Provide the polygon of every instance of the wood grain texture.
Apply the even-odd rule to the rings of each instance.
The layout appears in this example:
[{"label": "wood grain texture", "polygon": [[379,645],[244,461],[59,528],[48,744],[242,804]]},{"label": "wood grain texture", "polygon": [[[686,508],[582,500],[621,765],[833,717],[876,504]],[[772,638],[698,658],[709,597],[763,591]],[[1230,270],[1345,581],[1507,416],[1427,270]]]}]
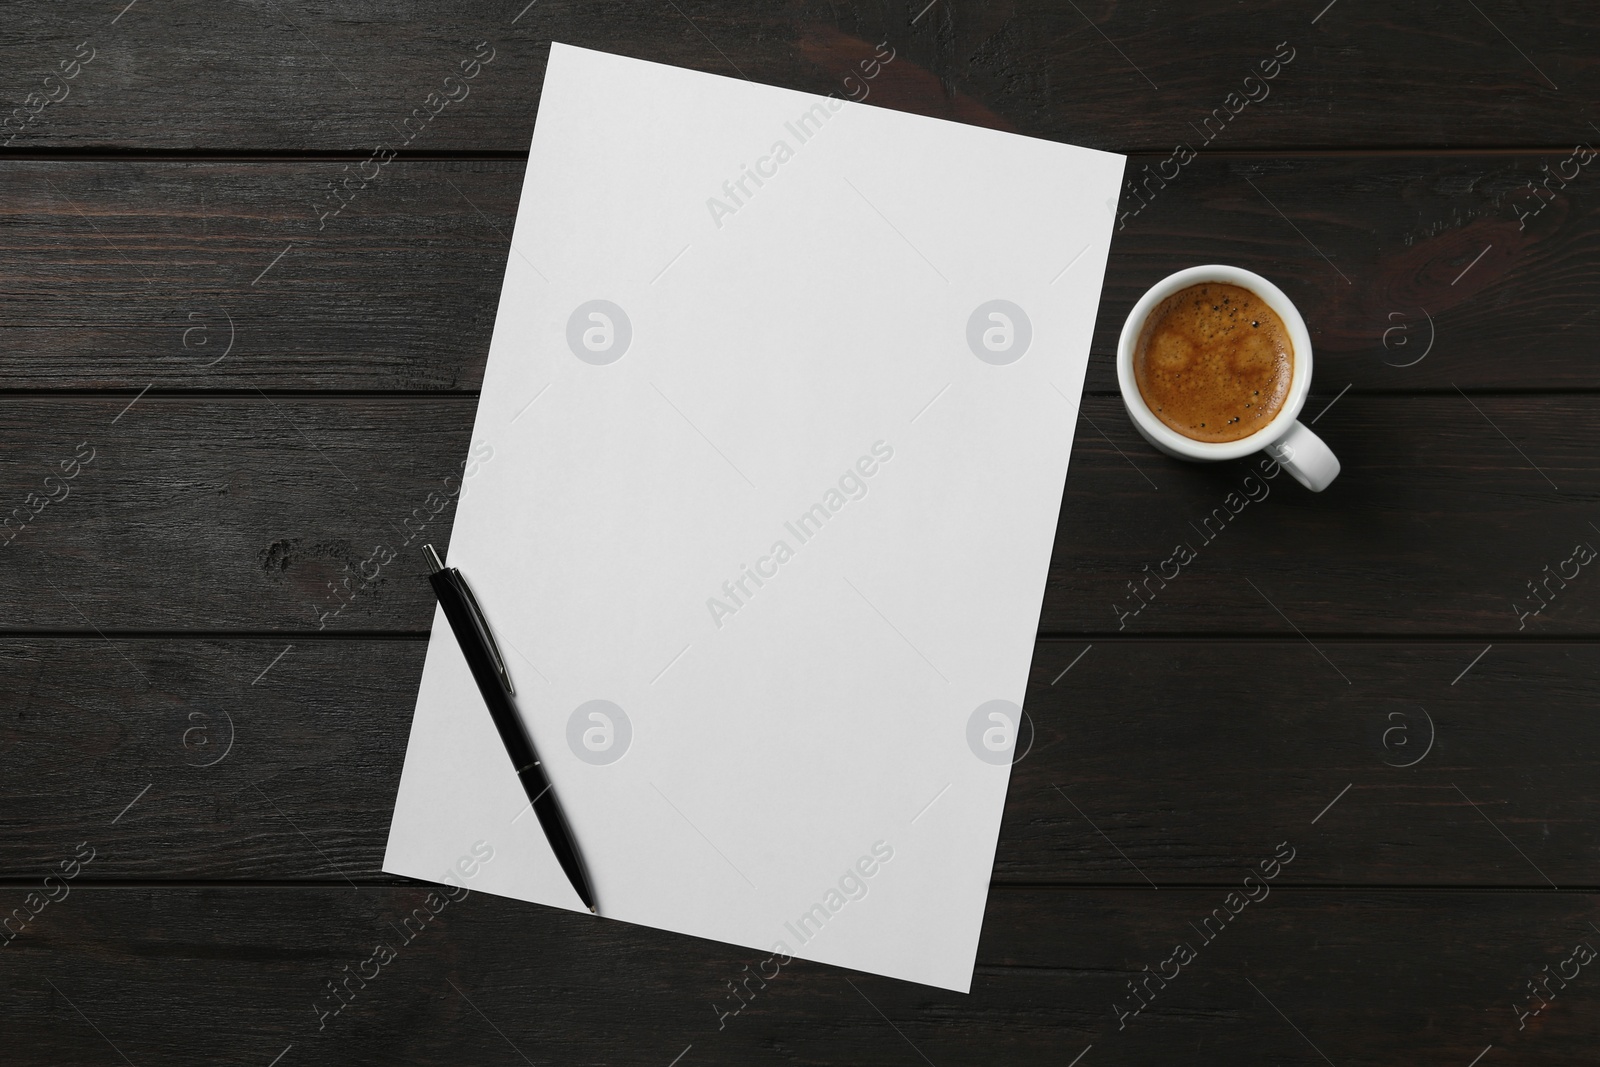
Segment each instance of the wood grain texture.
[{"label": "wood grain texture", "polygon": [[[1588,966],[1532,1017],[1528,983],[1600,937],[1596,692],[1600,669],[1600,578],[1569,562],[1577,542],[1600,544],[1600,380],[1590,342],[1600,308],[1598,177],[1564,160],[1599,134],[1600,10],[1548,1],[1075,3],[539,0],[476,5],[114,0],[104,8],[11,3],[0,18],[0,122],[59,90],[0,154],[0,522],[0,895],[0,1060],[31,1064],[758,1063],[1477,1064],[1590,1062],[1600,1041],[1600,977]],[[971,996],[793,962],[735,1017],[729,987],[765,954],[475,894],[451,905],[411,940],[395,928],[431,891],[380,869],[433,608],[416,548],[448,537],[507,256],[522,178],[551,40],[908,111],[1131,154],[1105,284],[1078,426],[1025,703],[1024,755],[1013,769]],[[1301,308],[1316,346],[1316,382],[1304,415],[1342,458],[1344,474],[1321,496],[1243,462],[1203,468],[1160,458],[1137,436],[1117,400],[1112,354],[1127,309],[1160,276],[1202,262],[1233,262],[1273,278]],[[1296,857],[1212,944],[1196,927],[1283,841]],[[465,58],[494,49],[466,96],[409,136],[400,126]],[[321,222],[327,184],[354,175],[377,144],[401,151],[343,212]],[[1181,940],[1199,955],[1135,1018],[1129,987]],[[358,969],[382,940],[397,957],[336,1017],[326,984]],[[38,908],[42,879],[82,842],[96,850],[63,899]],[[961,655],[920,638],[917,602],[879,605],[935,660]],[[1261,101],[1240,101],[1262,61],[1290,51]],[[851,80],[880,41],[895,51],[870,84]],[[954,390],[916,425],[964,416]],[[919,803],[941,786],[899,769]],[[93,50],[66,83],[44,77]],[[1174,173],[1176,144],[1199,153]]]},{"label": "wood grain texture", "polygon": [[[1482,645],[1327,641],[1318,646],[1355,684],[1347,687],[1313,648],[1294,638],[1284,641],[1110,639],[1039,642],[1025,704],[1029,717],[1010,787],[994,872],[1001,884],[1157,884],[1234,883],[1256,862],[1255,853],[1287,834],[1309,846],[1282,880],[1300,885],[1596,887],[1600,788],[1592,771],[1600,737],[1590,704],[1600,677],[1600,649],[1592,643],[1500,642],[1474,664]],[[0,668],[15,688],[0,735],[9,786],[0,809],[0,870],[13,879],[43,876],[88,827],[116,824],[116,839],[83,878],[394,882],[380,870],[425,647],[425,641],[114,638],[9,639],[0,644]],[[542,749],[554,775],[605,773],[574,763],[558,740],[568,709],[546,707],[530,689],[523,704],[535,724],[555,725]],[[921,807],[944,784],[909,769],[902,772],[908,811]]]},{"label": "wood grain texture", "polygon": [[[0,163],[8,210],[0,223],[0,295],[9,311],[0,327],[0,389],[194,389],[474,391],[480,384],[507,256],[539,252],[509,249],[524,167],[517,161],[394,161],[342,214],[318,224],[325,186],[360,164],[350,159],[244,162],[81,161]],[[1114,240],[1086,387],[1115,393],[1114,348],[1127,312],[1147,287],[1170,272],[1205,261],[1237,264],[1273,278],[1295,300],[1312,332],[1318,393],[1504,389],[1600,388],[1591,340],[1600,323],[1600,271],[1587,251],[1600,237],[1600,198],[1579,178],[1544,197],[1529,187],[1563,159],[1539,153],[1437,155],[1337,154],[1260,157],[1205,153],[1164,183],[1166,156],[1134,156]]]},{"label": "wood grain texture", "polygon": [[[1595,635],[1600,629],[1600,579],[1570,561],[1576,543],[1600,543],[1592,501],[1600,490],[1592,443],[1600,429],[1600,399],[1593,397],[1348,396],[1338,400],[1315,425],[1340,456],[1345,471],[1326,493],[1309,494],[1282,474],[1265,480],[1256,459],[1205,467],[1162,458],[1140,440],[1115,397],[1084,399],[1039,627],[1045,634],[1448,634],[1479,637]],[[434,613],[419,547],[427,539],[447,543],[455,475],[467,453],[474,398],[277,398],[222,398],[24,397],[0,398],[0,435],[18,443],[0,481],[0,498],[27,514],[29,494],[46,492],[43,478],[86,442],[96,458],[3,549],[17,603],[0,630],[424,631]],[[962,397],[951,394],[918,422],[919,430],[962,415]],[[753,470],[762,462],[721,437],[713,419],[703,429]],[[880,604],[913,631],[919,606]],[[1163,566],[1181,543],[1196,555],[1186,567]],[[926,398],[907,393],[908,418]],[[929,643],[928,656],[958,655]]]},{"label": "wood grain texture", "polygon": [[[1600,1037],[1600,982],[1588,966],[1519,1030],[1529,979],[1557,969],[1580,941],[1595,944],[1596,897],[1570,894],[1268,892],[1206,943],[1190,926],[1225,905],[1223,890],[996,890],[991,896],[971,994],[965,996],[795,961],[782,968],[738,1015],[718,1016],[735,1003],[727,984],[759,970],[768,954],[571,915],[476,893],[444,907],[406,942],[395,927],[429,899],[426,888],[79,888],[46,909],[2,951],[0,1036],[14,1062],[207,1064],[302,1064],[487,1063],[666,1064],[687,1051],[682,1063],[1068,1063],[1092,1043],[1087,1064],[1274,1063],[1469,1063],[1490,1044],[1505,1062],[1585,1063]],[[1196,957],[1120,1030],[1113,1004],[1132,1005],[1127,983],[1157,969],[1182,940]],[[322,1018],[334,1002],[326,984],[359,972],[380,944],[395,954],[336,1016]]]},{"label": "wood grain texture", "polygon": [[361,8],[302,2],[239,4],[225,20],[202,0],[125,11],[27,6],[10,16],[0,47],[0,99],[17,108],[85,40],[97,51],[60,103],[48,106],[12,145],[37,150],[121,147],[239,151],[349,149],[395,138],[395,127],[484,39],[498,51],[470,97],[438,119],[416,143],[423,148],[525,151],[551,39],[816,93],[844,93],[863,47],[887,39],[897,52],[867,102],[1109,149],[1169,150],[1233,93],[1260,92],[1243,82],[1276,54],[1292,55],[1260,102],[1244,108],[1225,134],[1231,147],[1561,145],[1580,135],[1600,76],[1595,50],[1600,18],[1579,5],[1407,3],[1399,7],[1286,5],[1208,0],[1175,7],[1115,3],[989,5],[977,0],[850,5],[781,0],[643,4],[568,0],[442,5],[412,1]]}]

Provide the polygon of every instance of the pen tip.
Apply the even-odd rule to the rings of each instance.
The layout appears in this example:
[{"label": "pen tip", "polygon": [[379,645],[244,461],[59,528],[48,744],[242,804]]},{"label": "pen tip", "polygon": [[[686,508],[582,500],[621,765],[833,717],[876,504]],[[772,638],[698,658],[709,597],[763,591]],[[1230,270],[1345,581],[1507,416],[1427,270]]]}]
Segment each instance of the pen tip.
[{"label": "pen tip", "polygon": [[592,905],[588,908],[592,914],[598,915],[598,908]]}]

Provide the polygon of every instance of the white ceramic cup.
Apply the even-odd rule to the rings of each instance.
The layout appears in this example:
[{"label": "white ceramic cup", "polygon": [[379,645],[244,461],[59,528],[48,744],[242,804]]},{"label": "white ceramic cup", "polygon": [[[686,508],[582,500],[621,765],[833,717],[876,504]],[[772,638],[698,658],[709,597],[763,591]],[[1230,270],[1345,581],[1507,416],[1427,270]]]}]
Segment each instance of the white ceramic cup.
[{"label": "white ceramic cup", "polygon": [[[1320,493],[1340,472],[1340,463],[1325,443],[1297,419],[1308,396],[1312,371],[1312,347],[1306,326],[1296,307],[1280,289],[1256,273],[1226,265],[1202,265],[1179,271],[1158,282],[1135,304],[1122,329],[1117,352],[1117,372],[1122,398],[1136,429],[1157,449],[1176,458],[1207,462],[1237,459],[1258,451],[1266,452],[1304,486]],[[1136,381],[1133,363],[1134,352],[1149,314],[1165,299],[1184,288],[1205,283],[1222,283],[1242,287],[1258,295],[1283,320],[1293,347],[1292,374],[1287,401],[1271,421],[1248,436],[1231,442],[1203,442],[1186,436],[1164,424],[1148,407]]]}]

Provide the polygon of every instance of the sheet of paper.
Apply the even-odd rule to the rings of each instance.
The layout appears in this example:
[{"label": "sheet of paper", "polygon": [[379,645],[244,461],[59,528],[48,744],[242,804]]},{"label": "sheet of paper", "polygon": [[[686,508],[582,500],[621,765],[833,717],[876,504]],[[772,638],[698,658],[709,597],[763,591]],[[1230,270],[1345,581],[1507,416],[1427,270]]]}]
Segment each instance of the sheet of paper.
[{"label": "sheet of paper", "polygon": [[[969,990],[1019,720],[1110,239],[1123,157],[845,101],[750,83],[556,44],[551,53],[447,563],[464,571],[500,641],[526,722],[585,855],[604,917],[961,991]],[[442,614],[435,615],[384,870],[563,908],[581,909],[541,833]]]}]

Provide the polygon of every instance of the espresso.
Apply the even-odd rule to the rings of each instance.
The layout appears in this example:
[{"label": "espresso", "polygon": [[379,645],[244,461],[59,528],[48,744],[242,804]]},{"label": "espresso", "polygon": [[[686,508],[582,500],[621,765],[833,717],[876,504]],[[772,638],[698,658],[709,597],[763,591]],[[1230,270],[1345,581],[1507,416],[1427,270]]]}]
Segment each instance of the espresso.
[{"label": "espresso", "polygon": [[1181,290],[1162,301],[1147,318],[1133,355],[1134,376],[1146,405],[1166,426],[1194,440],[1216,443],[1236,441],[1257,431],[1279,414],[1287,400],[1293,374],[1293,345],[1282,319],[1258,295],[1242,287],[1221,283],[1204,283]]}]

